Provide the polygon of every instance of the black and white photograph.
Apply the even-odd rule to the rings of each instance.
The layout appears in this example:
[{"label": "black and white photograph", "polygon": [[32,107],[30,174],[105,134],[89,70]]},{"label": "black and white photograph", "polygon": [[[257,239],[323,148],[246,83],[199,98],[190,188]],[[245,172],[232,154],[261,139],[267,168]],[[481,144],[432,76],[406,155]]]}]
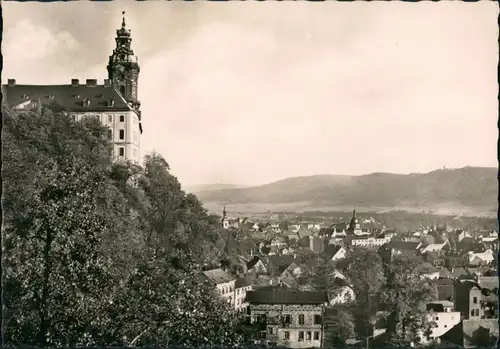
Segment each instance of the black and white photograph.
[{"label": "black and white photograph", "polygon": [[375,348],[472,349],[497,347],[499,335],[498,288],[498,214],[499,4],[494,1],[372,1],[114,1],[2,1],[2,268],[1,347],[73,348],[82,347],[369,349]]}]

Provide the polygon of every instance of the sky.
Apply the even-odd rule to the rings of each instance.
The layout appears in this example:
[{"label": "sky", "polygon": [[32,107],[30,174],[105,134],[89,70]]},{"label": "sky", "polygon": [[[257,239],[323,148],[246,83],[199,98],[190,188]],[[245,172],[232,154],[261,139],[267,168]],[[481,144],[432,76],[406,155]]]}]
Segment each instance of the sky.
[{"label": "sky", "polygon": [[409,3],[401,2],[233,2],[221,3],[199,2],[141,2],[123,1],[99,2],[21,3],[3,1],[4,21],[2,51],[4,60],[3,79],[14,78],[21,84],[69,84],[71,78],[107,78],[106,65],[113,48],[116,31],[121,25],[121,12],[126,11],[127,26],[132,32],[132,47],[140,63],[139,87],[144,131],[141,140],[141,155],[156,151],[163,155],[183,185],[218,183],[246,185],[258,185],[285,178],[318,174],[344,174],[357,175],[378,172],[409,173],[468,166],[497,167],[496,145],[498,134],[497,124],[498,4],[488,1],[469,3],[458,1]]}]

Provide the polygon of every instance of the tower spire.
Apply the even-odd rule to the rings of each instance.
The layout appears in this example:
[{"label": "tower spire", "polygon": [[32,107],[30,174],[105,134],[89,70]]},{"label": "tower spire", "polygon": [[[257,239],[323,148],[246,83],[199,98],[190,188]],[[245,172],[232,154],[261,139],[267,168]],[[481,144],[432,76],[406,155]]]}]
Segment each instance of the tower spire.
[{"label": "tower spire", "polygon": [[122,28],[125,28],[126,27],[125,16],[125,11],[122,11],[122,17],[123,15],[122,20]]}]

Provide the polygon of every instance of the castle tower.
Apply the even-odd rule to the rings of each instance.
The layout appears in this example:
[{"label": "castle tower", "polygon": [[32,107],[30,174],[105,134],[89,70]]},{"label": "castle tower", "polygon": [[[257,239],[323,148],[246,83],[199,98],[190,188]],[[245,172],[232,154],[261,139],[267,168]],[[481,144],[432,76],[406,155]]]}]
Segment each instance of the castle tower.
[{"label": "castle tower", "polygon": [[121,28],[117,30],[117,35],[115,39],[116,43],[116,47],[109,58],[109,62],[107,67],[108,77],[111,81],[114,87],[134,109],[138,110],[140,106],[140,102],[138,100],[138,77],[140,70],[137,57],[131,48],[131,30],[126,28],[125,13],[123,10],[123,16]]}]

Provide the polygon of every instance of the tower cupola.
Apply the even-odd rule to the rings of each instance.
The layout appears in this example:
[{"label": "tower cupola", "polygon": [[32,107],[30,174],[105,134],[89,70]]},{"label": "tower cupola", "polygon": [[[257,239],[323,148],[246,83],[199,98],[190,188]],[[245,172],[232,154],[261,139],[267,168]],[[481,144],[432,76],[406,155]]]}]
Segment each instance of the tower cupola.
[{"label": "tower cupola", "polygon": [[125,11],[121,12],[123,16],[121,27],[116,32],[116,39],[115,37],[116,46],[109,58],[109,62],[107,67],[109,80],[111,81],[113,86],[133,108],[137,109],[141,106],[138,100],[138,77],[140,69],[137,56],[135,56],[131,46],[132,39],[131,36],[131,30],[126,28]]}]

